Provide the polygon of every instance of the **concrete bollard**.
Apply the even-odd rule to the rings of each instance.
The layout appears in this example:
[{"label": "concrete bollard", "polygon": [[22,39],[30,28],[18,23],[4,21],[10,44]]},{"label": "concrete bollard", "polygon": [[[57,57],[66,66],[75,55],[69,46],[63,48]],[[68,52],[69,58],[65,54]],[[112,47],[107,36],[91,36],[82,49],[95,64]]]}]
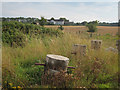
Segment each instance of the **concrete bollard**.
[{"label": "concrete bollard", "polygon": [[102,44],[102,40],[92,40],[91,43],[91,49],[95,49],[96,50],[100,49]]},{"label": "concrete bollard", "polygon": [[118,51],[120,51],[120,40],[118,40],[117,39],[116,44]]},{"label": "concrete bollard", "polygon": [[108,51],[111,51],[117,53],[118,51],[118,50],[112,47],[107,48],[104,50]]},{"label": "concrete bollard", "polygon": [[73,54],[85,55],[86,53],[86,45],[74,44],[76,45],[73,45],[72,55]]},{"label": "concrete bollard", "polygon": [[58,73],[58,72],[62,71],[67,72],[67,67],[69,62],[69,58],[63,56],[51,54],[48,54],[46,57],[45,68],[44,66],[45,70],[45,73],[52,74]]},{"label": "concrete bollard", "polygon": [[46,59],[46,60],[45,64],[35,63],[35,65],[39,65],[44,66],[44,74],[42,74],[41,79],[41,84],[44,85],[48,85],[49,84],[54,86],[61,85],[65,83],[66,83],[67,78],[66,80],[66,78],[68,74],[67,73],[67,68],[74,69],[75,69],[75,67],[69,66],[68,67],[69,59],[69,58],[63,56],[51,54],[47,54]]}]

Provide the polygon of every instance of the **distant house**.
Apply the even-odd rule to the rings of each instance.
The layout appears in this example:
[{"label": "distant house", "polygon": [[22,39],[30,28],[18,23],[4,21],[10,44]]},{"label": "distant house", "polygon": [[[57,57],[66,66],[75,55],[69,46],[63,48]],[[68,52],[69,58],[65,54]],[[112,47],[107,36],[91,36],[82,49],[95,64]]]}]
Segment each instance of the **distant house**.
[{"label": "distant house", "polygon": [[48,23],[56,25],[73,25],[75,23],[73,22],[69,22],[69,20],[65,20],[57,19],[51,19],[47,20],[48,22]]},{"label": "distant house", "polygon": [[64,23],[64,20],[57,19],[51,20],[51,19],[47,21],[51,24],[60,25],[64,25],[65,21]]}]

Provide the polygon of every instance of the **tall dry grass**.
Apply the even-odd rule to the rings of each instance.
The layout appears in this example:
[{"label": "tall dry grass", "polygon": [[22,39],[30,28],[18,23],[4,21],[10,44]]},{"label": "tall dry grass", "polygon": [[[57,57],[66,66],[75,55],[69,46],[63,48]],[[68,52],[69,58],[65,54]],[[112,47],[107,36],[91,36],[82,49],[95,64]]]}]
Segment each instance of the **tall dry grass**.
[{"label": "tall dry grass", "polygon": [[[50,53],[52,54],[56,54],[65,56],[69,58],[70,60],[69,65],[71,66],[75,66],[76,68],[75,70],[71,70],[72,78],[72,84],[67,84],[66,88],[67,87],[72,87],[77,88],[84,87],[89,88],[93,88],[104,87],[102,88],[109,87],[107,88],[116,87],[117,85],[118,63],[118,54],[110,51],[105,51],[105,48],[111,45],[115,47],[115,43],[113,43],[117,38],[110,36],[109,35],[111,42],[107,43],[108,42],[105,38],[107,37],[96,36],[92,38],[88,37],[90,36],[84,32],[80,34],[72,33],[64,33],[64,35],[60,37],[49,37],[47,36],[43,38],[42,37],[39,39],[33,38],[30,43],[26,44],[27,45],[23,48],[17,47],[19,48],[14,48],[4,45],[3,44],[2,51],[2,55],[3,79],[3,83],[4,87],[6,87],[5,80],[9,83],[13,83],[13,86],[30,87],[34,88],[35,87],[39,88],[42,87],[47,87],[41,85],[41,76],[43,72],[43,68],[40,66],[35,66],[34,64],[38,62],[40,63],[44,63],[46,58],[46,55]],[[75,55],[71,54],[73,44],[78,44],[87,45],[87,52],[86,56]],[[91,49],[91,40],[93,40],[94,39],[102,39],[103,41],[102,47],[101,49],[96,51]]]},{"label": "tall dry grass", "polygon": [[[96,32],[102,35],[108,34],[108,33],[115,36],[116,34],[117,32],[118,34],[118,28],[120,27],[116,26],[97,26],[98,30],[97,31],[99,32]],[[64,32],[75,32],[82,31],[86,31],[89,29],[85,26],[63,26],[64,28]],[[60,26],[56,26],[50,25],[52,26],[48,25],[50,26],[44,26],[50,28],[55,28],[56,29]]]}]

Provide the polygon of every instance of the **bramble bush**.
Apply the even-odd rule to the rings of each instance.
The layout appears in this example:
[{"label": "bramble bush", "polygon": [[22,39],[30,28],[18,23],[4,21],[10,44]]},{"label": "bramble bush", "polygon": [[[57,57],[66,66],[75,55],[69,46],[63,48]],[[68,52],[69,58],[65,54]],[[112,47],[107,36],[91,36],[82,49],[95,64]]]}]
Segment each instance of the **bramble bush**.
[{"label": "bramble bush", "polygon": [[7,30],[3,31],[2,40],[3,38],[3,43],[7,43],[11,46],[24,46],[25,44],[25,35],[17,29],[13,28],[15,29],[9,29],[9,31]]},{"label": "bramble bush", "polygon": [[32,37],[38,36],[38,35],[42,36],[47,34],[51,36],[56,35],[54,36],[58,36],[62,34],[62,33],[61,31],[56,29],[56,30],[49,28],[42,27],[37,25],[31,24],[27,24],[29,23],[24,24],[20,22],[15,21],[12,21],[8,22],[3,22],[2,27],[2,39],[3,43],[6,43],[12,47],[14,46],[15,47],[20,46],[22,47],[26,45],[24,44],[28,41],[25,40],[28,40],[27,37],[31,37],[29,39]]}]

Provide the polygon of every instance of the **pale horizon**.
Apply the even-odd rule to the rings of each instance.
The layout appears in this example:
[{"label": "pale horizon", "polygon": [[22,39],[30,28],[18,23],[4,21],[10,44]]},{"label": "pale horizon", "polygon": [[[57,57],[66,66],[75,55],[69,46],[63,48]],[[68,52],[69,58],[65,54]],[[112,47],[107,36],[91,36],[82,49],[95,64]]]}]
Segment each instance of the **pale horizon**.
[{"label": "pale horizon", "polygon": [[28,17],[39,18],[39,20],[41,16],[45,17],[47,19],[51,19],[49,18],[54,17],[56,19],[61,18],[59,17],[65,18],[76,23],[76,22],[80,22],[87,21],[87,22],[97,20],[101,22],[106,22],[111,23],[118,22],[118,3],[116,2],[3,2],[2,5],[2,17]]}]

